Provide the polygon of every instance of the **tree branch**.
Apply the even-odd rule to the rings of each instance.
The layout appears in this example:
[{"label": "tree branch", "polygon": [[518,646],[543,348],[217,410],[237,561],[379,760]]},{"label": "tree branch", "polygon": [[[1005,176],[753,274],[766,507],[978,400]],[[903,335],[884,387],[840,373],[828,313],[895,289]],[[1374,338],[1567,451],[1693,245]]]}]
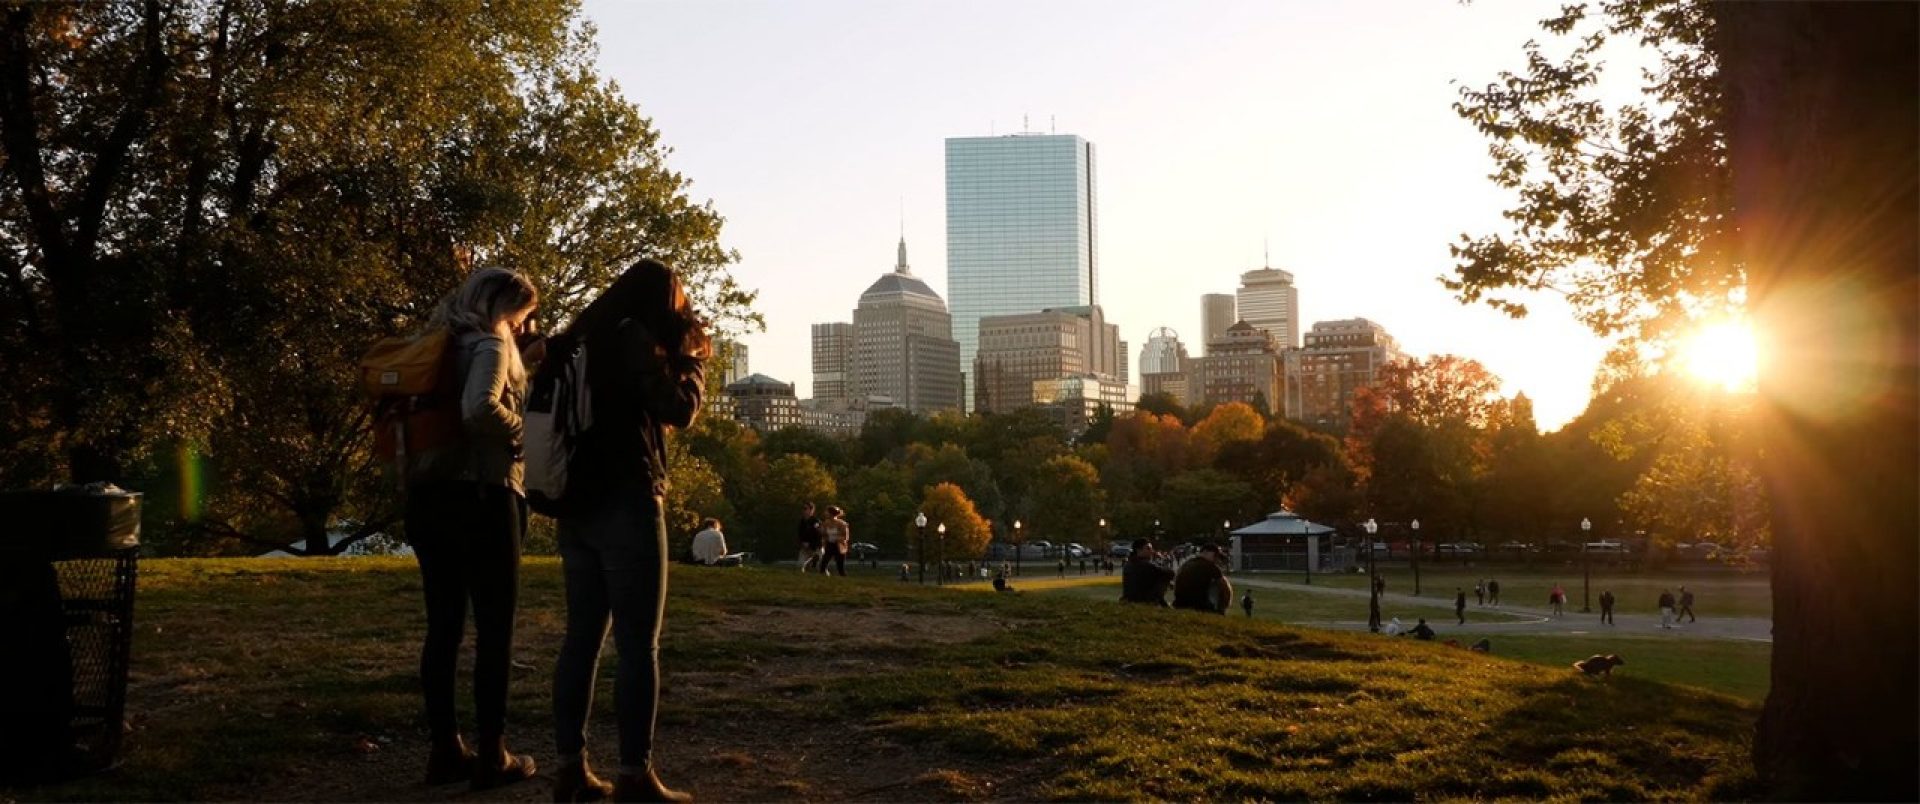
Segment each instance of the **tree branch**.
[{"label": "tree branch", "polygon": [[105,210],[114,186],[125,172],[132,144],[146,131],[150,112],[159,105],[162,84],[168,65],[161,32],[161,14],[159,0],[146,0],[143,9],[143,43],[138,86],[132,99],[126,104],[102,145],[87,179],[78,212],[74,247],[81,256],[90,258],[105,218]]},{"label": "tree branch", "polygon": [[261,538],[240,530],[223,521],[215,520],[203,520],[197,524],[199,529],[219,535],[255,545],[284,551],[296,556],[306,557],[313,555],[303,548],[294,546],[299,540],[285,542]]},{"label": "tree branch", "polygon": [[21,3],[6,12],[4,32],[0,32],[0,82],[0,147],[4,147],[7,164],[17,182],[41,251],[49,258],[47,268],[50,272],[58,272],[70,267],[71,246],[47,184],[38,119],[32,100],[34,59],[28,33],[36,5]]}]

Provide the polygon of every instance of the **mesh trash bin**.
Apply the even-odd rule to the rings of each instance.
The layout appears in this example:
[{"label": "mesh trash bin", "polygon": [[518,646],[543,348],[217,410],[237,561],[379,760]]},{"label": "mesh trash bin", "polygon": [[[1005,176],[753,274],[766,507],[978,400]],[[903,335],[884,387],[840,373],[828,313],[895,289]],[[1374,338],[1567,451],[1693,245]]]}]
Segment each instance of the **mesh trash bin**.
[{"label": "mesh trash bin", "polygon": [[108,768],[117,762],[123,730],[137,562],[140,496],[108,486],[56,491],[0,491],[0,602],[0,621],[13,627],[0,664],[0,778],[15,782],[48,781]]}]

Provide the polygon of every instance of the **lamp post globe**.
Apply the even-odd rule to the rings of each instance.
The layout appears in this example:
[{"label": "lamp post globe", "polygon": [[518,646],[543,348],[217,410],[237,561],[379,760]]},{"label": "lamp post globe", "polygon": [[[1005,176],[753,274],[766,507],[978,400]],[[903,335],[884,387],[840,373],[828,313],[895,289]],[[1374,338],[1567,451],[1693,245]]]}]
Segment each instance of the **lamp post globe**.
[{"label": "lamp post globe", "polygon": [[1412,533],[1412,568],[1414,579],[1414,593],[1417,597],[1421,592],[1419,565],[1419,560],[1422,549],[1419,532],[1420,532],[1420,521],[1416,518],[1411,520],[1410,525]]},{"label": "lamp post globe", "polygon": [[1367,550],[1368,560],[1368,580],[1370,593],[1369,620],[1369,631],[1377,634],[1380,629],[1381,619],[1379,604],[1379,590],[1377,570],[1377,552],[1374,538],[1378,531],[1378,524],[1372,517],[1362,524],[1368,538]]},{"label": "lamp post globe", "polygon": [[937,578],[944,580],[946,570],[945,553],[945,535],[947,531],[946,525],[942,522],[935,528],[938,535],[937,544],[937,559],[941,565],[941,570]]},{"label": "lamp post globe", "polygon": [[1587,541],[1592,528],[1591,519],[1583,517],[1580,524],[1582,534],[1581,549],[1583,569],[1583,600],[1582,613],[1590,613],[1590,585],[1591,575]]},{"label": "lamp post globe", "polygon": [[1014,574],[1018,576],[1023,574],[1024,545],[1022,537],[1022,523],[1017,518],[1013,523],[1014,546],[1016,557]]},{"label": "lamp post globe", "polygon": [[913,522],[917,529],[919,553],[918,559],[919,567],[919,583],[924,584],[925,578],[926,544],[926,525],[928,520],[923,512],[918,512]]}]

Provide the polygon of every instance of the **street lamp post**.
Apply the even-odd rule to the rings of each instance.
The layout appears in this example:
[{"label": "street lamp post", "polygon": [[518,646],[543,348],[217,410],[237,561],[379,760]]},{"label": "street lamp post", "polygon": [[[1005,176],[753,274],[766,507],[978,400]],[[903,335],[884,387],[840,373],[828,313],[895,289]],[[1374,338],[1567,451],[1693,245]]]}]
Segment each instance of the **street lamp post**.
[{"label": "street lamp post", "polygon": [[1015,566],[1015,576],[1022,575],[1023,555],[1022,525],[1021,521],[1016,519],[1013,523],[1014,544],[1016,557]]},{"label": "street lamp post", "polygon": [[1419,558],[1422,551],[1422,547],[1419,536],[1420,524],[1418,519],[1413,519],[1410,523],[1413,544],[1412,567],[1414,579],[1414,595],[1418,596],[1421,592],[1419,564]]},{"label": "street lamp post", "polygon": [[1378,530],[1378,523],[1372,517],[1362,525],[1368,536],[1368,581],[1370,590],[1369,625],[1370,632],[1378,633],[1381,625],[1378,576],[1376,563],[1377,551],[1374,537]]},{"label": "street lamp post", "polygon": [[939,546],[937,550],[937,557],[941,565],[940,573],[937,578],[944,582],[946,570],[945,551],[945,535],[947,531],[947,526],[943,522],[937,525],[936,531],[939,537]]},{"label": "street lamp post", "polygon": [[923,585],[925,581],[926,545],[926,531],[927,519],[923,511],[916,515],[914,522],[918,532],[919,550],[919,583]]},{"label": "street lamp post", "polygon": [[1588,553],[1588,539],[1592,526],[1590,519],[1583,517],[1580,525],[1582,533],[1582,539],[1581,548],[1583,560],[1583,603],[1582,612],[1588,614],[1591,610],[1589,605],[1590,591],[1590,557]]},{"label": "street lamp post", "polygon": [[1111,556],[1111,540],[1107,528],[1108,523],[1106,519],[1102,518],[1098,520],[1098,526],[1100,530],[1102,549],[1100,560],[1103,565]]}]

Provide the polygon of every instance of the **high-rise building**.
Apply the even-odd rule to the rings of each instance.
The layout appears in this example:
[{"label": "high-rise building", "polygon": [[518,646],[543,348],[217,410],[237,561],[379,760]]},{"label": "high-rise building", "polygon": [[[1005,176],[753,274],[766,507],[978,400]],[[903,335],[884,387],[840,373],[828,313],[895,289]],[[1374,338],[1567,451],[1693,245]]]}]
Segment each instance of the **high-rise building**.
[{"label": "high-rise building", "polygon": [[1101,407],[1106,407],[1117,416],[1133,411],[1133,402],[1129,398],[1126,384],[1101,375],[1085,374],[1033,382],[1034,404],[1052,416],[1069,436],[1076,438],[1087,429]]},{"label": "high-rise building", "polygon": [[1332,426],[1343,426],[1349,421],[1351,397],[1358,388],[1370,386],[1377,382],[1380,370],[1390,363],[1406,359],[1394,338],[1380,325],[1363,318],[1316,322],[1306,335],[1304,348],[1290,351],[1286,360],[1287,401],[1284,412],[1289,418]]},{"label": "high-rise building", "polygon": [[1210,344],[1207,356],[1194,361],[1195,368],[1189,372],[1189,392],[1199,405],[1216,405],[1231,402],[1243,402],[1271,413],[1281,408],[1284,374],[1281,354],[1269,333],[1243,321],[1232,325],[1223,336]]},{"label": "high-rise building", "polygon": [[815,323],[811,328],[813,395],[814,400],[833,401],[852,399],[856,394],[852,382],[852,372],[855,338],[853,325],[845,322]]},{"label": "high-rise building", "polygon": [[723,386],[740,380],[750,374],[748,347],[744,343],[730,339],[716,339],[714,353],[723,368],[721,377]]},{"label": "high-rise building", "polygon": [[1279,348],[1295,348],[1299,345],[1298,290],[1293,285],[1293,276],[1288,272],[1267,267],[1242,274],[1240,287],[1237,294],[1236,306],[1238,319],[1269,333]]},{"label": "high-rise building", "polygon": [[[955,339],[960,343],[960,363],[970,372],[979,350],[982,318],[1098,303],[1097,218],[1094,146],[1080,136],[1025,134],[1005,136],[949,138],[945,142],[948,280]],[[967,400],[978,399],[972,375],[965,379]]]},{"label": "high-rise building", "polygon": [[1177,333],[1170,328],[1162,327],[1153,331],[1142,350],[1140,358],[1140,372],[1143,378],[1147,375],[1180,372],[1188,357],[1184,346],[1179,339]]},{"label": "high-rise building", "polygon": [[879,277],[862,295],[854,312],[851,391],[859,397],[882,396],[916,414],[962,409],[962,381],[959,345],[952,336],[952,319],[942,298],[909,270],[905,240],[901,238],[894,271]]},{"label": "high-rise building", "polygon": [[1125,364],[1117,326],[1106,323],[1099,306],[1075,306],[1032,313],[984,317],[979,324],[979,350],[974,363],[975,411],[1002,412],[1037,404],[1036,383],[1086,375],[1119,385],[1121,398],[1125,397]]},{"label": "high-rise building", "polygon": [[1141,394],[1168,394],[1182,406],[1191,405],[1193,400],[1190,390],[1190,377],[1193,370],[1197,369],[1197,361],[1190,361],[1188,371],[1142,375]]},{"label": "high-rise building", "polygon": [[1227,328],[1238,320],[1235,307],[1235,298],[1233,294],[1205,294],[1201,296],[1202,310],[1202,324],[1201,343],[1204,351],[1214,340],[1223,336]]},{"label": "high-rise building", "polygon": [[794,386],[760,374],[753,374],[737,382],[725,386],[725,393],[731,405],[731,412],[734,419],[762,434],[804,424],[803,412],[794,393]]}]

